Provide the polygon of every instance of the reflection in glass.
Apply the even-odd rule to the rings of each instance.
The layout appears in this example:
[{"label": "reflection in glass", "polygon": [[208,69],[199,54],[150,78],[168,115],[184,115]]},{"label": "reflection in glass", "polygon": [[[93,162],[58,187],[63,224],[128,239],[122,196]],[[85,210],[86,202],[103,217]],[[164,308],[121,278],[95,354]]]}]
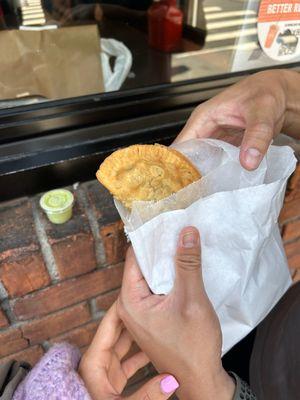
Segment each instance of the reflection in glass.
[{"label": "reflection in glass", "polygon": [[[133,89],[225,74],[232,72],[270,66],[278,64],[270,59],[261,51],[257,37],[257,17],[259,1],[255,0],[242,1],[226,0],[101,0],[0,0],[0,52],[7,55],[0,67],[0,108],[26,102],[51,100],[109,91]],[[157,46],[150,40],[149,27],[160,37],[155,42],[167,43],[170,32],[167,22],[175,19],[175,8],[182,15],[180,33],[174,46]],[[55,80],[58,75],[64,74],[64,83],[68,86],[74,85],[87,76],[92,80],[98,68],[101,77],[97,78],[99,84],[84,85],[73,96],[71,90],[64,93],[48,89],[58,84]],[[4,88],[23,80],[24,85],[11,93]],[[9,49],[18,48],[22,50],[13,57]],[[17,78],[10,72],[11,80],[5,80],[8,71],[15,71]],[[27,85],[29,76],[34,85]],[[73,37],[66,38],[72,32]],[[27,40],[30,34],[33,39]],[[148,10],[156,10],[154,14]],[[40,51],[40,59],[36,56]],[[89,30],[90,38],[86,37]],[[59,69],[58,61],[62,63]],[[160,8],[160,15],[156,12]]]}]

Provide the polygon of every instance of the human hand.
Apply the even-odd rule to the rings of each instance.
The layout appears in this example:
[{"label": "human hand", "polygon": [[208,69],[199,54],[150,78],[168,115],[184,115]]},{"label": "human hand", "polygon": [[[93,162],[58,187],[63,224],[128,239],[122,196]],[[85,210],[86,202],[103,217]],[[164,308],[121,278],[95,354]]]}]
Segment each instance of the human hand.
[{"label": "human hand", "polygon": [[[227,89],[215,97],[200,105],[194,110],[182,131],[175,140],[176,143],[195,138],[202,138],[213,137],[229,141],[236,145],[241,145],[240,152],[240,161],[242,166],[249,170],[256,169],[259,165],[273,139],[283,129],[286,133],[299,138],[300,126],[299,110],[300,106],[300,97],[295,88],[300,85],[300,77],[298,73],[286,70],[272,70],[258,73],[248,77]],[[232,131],[233,137],[227,134]]]},{"label": "human hand", "polygon": [[[149,362],[148,357],[141,351],[127,359],[123,360],[124,357],[128,352],[133,342],[131,337],[116,313],[116,302],[107,313],[101,322],[94,338],[90,346],[82,358],[79,368],[79,372],[93,400],[119,400],[123,399],[121,394],[127,383],[128,379]],[[132,395],[125,398],[128,400],[165,400],[169,398],[178,387],[178,383],[171,375],[163,374],[153,378]]]},{"label": "human hand", "polygon": [[221,344],[222,340],[220,325],[216,314],[206,294],[202,280],[200,254],[200,240],[198,230],[193,227],[188,227],[181,232],[178,243],[176,258],[176,276],[173,290],[167,295],[153,295],[150,290],[140,271],[132,249],[128,251],[125,264],[125,268],[121,293],[117,303],[118,307],[118,312],[125,325],[138,344],[149,357],[158,371],[167,371],[177,378],[180,384],[180,388],[177,392],[180,399],[188,400],[199,399],[203,400],[216,398],[227,400],[231,400],[234,392],[234,383],[222,367],[221,358]]}]

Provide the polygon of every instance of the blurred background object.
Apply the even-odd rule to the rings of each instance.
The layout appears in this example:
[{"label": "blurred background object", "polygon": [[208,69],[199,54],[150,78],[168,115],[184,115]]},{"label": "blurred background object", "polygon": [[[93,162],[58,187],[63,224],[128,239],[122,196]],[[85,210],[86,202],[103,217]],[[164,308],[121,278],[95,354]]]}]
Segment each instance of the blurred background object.
[{"label": "blurred background object", "polygon": [[176,0],[158,0],[153,2],[153,3],[148,10],[148,41],[150,46],[158,50],[166,52],[178,51],[182,36],[183,13],[177,6]]},{"label": "blurred background object", "polygon": [[[258,11],[260,2],[255,0],[100,0],[0,0],[0,44],[2,31],[16,29],[35,31],[59,29],[70,27],[96,25],[99,37],[120,43],[118,54],[99,53],[102,66],[111,78],[113,71],[117,71],[122,78],[117,85],[104,85],[102,92],[95,91],[95,95],[109,91],[123,91],[168,84],[178,83],[196,79],[205,79],[237,72],[246,72],[258,68],[274,67],[286,64],[281,61],[275,61],[268,57],[262,50],[258,41],[257,30]],[[269,39],[281,40],[281,47],[283,52],[293,51],[298,42],[298,34],[275,33],[274,29]],[[0,79],[0,107],[16,104],[17,98],[7,98],[4,92],[4,82]],[[29,53],[33,50],[27,49],[19,61],[25,65]],[[28,94],[28,101],[32,103],[32,93],[29,89],[21,91]],[[46,96],[41,92],[36,92],[37,99]],[[79,96],[87,96],[90,92],[83,90]],[[54,100],[65,98],[56,96],[45,99]],[[293,63],[299,62],[300,58],[296,56]],[[74,36],[74,49],[78,41]],[[122,64],[126,67],[120,75]],[[23,96],[20,104],[24,104],[25,96]],[[54,52],[56,44],[51,45]]]}]

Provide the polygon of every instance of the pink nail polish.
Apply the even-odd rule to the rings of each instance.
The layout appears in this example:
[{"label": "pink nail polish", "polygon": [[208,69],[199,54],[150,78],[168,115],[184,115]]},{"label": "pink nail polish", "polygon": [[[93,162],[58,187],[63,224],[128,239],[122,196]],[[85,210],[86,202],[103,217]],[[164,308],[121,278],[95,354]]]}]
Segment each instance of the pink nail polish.
[{"label": "pink nail polish", "polygon": [[166,377],[162,379],[162,380],[160,383],[161,389],[163,393],[168,394],[169,394],[173,392],[179,387],[179,383],[177,381],[173,376],[170,375]]},{"label": "pink nail polish", "polygon": [[263,155],[257,149],[253,148],[248,148],[245,153],[245,161],[248,167],[252,169],[254,169],[258,167],[263,157]]}]

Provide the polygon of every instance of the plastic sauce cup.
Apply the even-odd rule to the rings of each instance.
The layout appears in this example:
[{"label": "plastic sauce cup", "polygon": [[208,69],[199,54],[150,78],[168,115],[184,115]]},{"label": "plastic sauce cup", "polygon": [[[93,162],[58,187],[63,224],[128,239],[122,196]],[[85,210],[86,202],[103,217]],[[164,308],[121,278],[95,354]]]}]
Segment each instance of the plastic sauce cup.
[{"label": "plastic sauce cup", "polygon": [[68,221],[72,216],[72,210],[74,201],[74,197],[72,193],[65,189],[56,189],[47,192],[41,197],[40,201],[40,205],[47,215],[48,219],[55,224],[62,224]]}]

